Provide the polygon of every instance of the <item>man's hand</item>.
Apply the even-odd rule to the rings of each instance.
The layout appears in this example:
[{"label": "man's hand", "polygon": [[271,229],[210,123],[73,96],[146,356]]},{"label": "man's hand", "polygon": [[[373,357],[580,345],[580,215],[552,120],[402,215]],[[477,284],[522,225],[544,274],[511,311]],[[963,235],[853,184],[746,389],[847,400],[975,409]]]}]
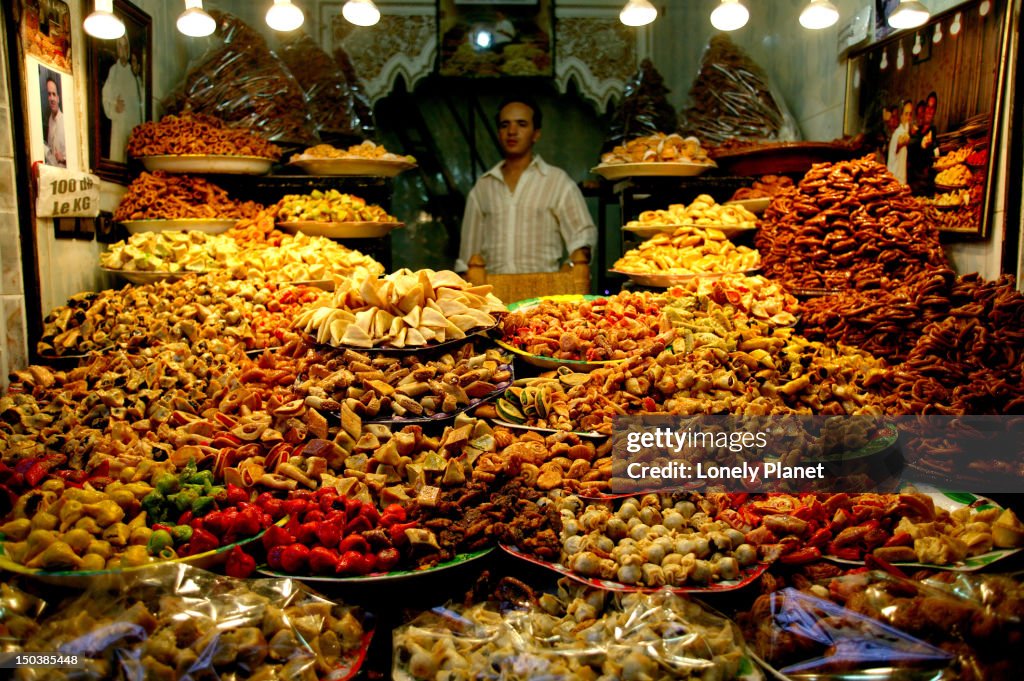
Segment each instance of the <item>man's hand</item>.
[{"label": "man's hand", "polygon": [[570,254],[569,260],[573,263],[589,263],[591,256],[591,250],[589,246],[577,249]]},{"label": "man's hand", "polygon": [[115,111],[118,113],[123,113],[125,109],[125,104],[123,98],[120,96],[118,96],[115,106]]}]

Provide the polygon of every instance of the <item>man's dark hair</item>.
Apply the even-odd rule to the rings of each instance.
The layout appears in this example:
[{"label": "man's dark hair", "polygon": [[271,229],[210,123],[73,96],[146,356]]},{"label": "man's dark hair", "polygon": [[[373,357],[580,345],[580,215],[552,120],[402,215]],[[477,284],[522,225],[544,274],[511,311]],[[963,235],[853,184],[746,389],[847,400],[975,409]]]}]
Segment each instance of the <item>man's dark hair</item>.
[{"label": "man's dark hair", "polygon": [[934,100],[937,106],[937,94],[935,91],[931,91],[926,97],[926,101],[929,100]]},{"label": "man's dark hair", "polygon": [[533,127],[537,130],[541,129],[542,125],[542,112],[539,106],[533,98],[526,96],[510,96],[503,99],[497,110],[495,117],[496,124],[500,127],[500,112],[508,105],[514,103],[520,103],[530,108],[533,115]]}]

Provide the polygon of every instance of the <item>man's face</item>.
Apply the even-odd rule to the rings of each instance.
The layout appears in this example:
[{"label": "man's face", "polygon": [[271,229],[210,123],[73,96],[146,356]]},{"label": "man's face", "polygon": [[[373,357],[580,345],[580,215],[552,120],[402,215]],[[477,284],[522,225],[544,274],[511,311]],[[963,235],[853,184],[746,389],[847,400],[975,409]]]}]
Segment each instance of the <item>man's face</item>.
[{"label": "man's face", "polygon": [[926,103],[924,114],[924,119],[926,123],[931,123],[934,119],[937,106],[937,102],[935,98],[929,97]]},{"label": "man's face", "polygon": [[47,98],[48,104],[51,114],[56,114],[59,109],[59,98],[56,85],[53,81],[47,81],[46,85],[47,91]]},{"label": "man's face", "polygon": [[913,105],[909,104],[905,104],[902,110],[901,119],[901,123],[905,124],[909,123],[912,117],[913,109]]},{"label": "man's face", "polygon": [[521,156],[529,153],[535,143],[539,140],[541,132],[533,127],[533,111],[529,106],[518,102],[513,102],[503,107],[499,114],[498,129],[499,140],[506,156]]},{"label": "man's face", "polygon": [[122,38],[117,40],[117,53],[118,61],[122,64],[126,64],[129,59],[129,55],[130,51],[129,44],[126,38]]}]

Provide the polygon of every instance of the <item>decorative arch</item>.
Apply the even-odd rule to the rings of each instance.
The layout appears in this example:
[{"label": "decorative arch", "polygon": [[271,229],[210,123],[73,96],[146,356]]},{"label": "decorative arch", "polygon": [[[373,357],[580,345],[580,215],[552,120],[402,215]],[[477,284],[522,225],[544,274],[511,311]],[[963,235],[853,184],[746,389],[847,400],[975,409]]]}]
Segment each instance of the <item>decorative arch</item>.
[{"label": "decorative arch", "polygon": [[[410,91],[422,80],[434,72],[437,49],[436,22],[432,9],[428,15],[417,6],[417,13],[406,14],[388,13],[382,16],[380,23],[371,29],[358,28],[345,21],[338,12],[326,18],[325,48],[330,52],[339,47],[345,50],[364,85],[366,94],[374,104],[391,92],[399,76],[404,79]],[[602,16],[559,16],[557,24],[555,67],[555,85],[564,94],[570,81],[574,80],[579,94],[601,112],[614,100],[622,96],[625,82],[637,70],[638,32],[620,24],[617,18]]]}]

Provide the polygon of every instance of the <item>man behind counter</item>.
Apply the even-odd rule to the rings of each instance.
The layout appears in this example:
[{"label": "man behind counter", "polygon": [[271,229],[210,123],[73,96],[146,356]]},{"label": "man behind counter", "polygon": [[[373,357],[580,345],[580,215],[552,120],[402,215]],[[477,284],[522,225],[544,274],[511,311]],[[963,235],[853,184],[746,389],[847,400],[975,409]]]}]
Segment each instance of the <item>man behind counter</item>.
[{"label": "man behind counter", "polygon": [[545,162],[531,150],[541,135],[542,112],[530,97],[507,98],[500,107],[497,117],[498,135],[505,159],[480,177],[468,196],[462,227],[460,251],[455,270],[464,273],[473,254],[482,254],[489,274],[556,272],[565,253],[573,254],[579,250],[589,259],[591,246],[596,242],[597,232],[579,188],[564,171]]}]

